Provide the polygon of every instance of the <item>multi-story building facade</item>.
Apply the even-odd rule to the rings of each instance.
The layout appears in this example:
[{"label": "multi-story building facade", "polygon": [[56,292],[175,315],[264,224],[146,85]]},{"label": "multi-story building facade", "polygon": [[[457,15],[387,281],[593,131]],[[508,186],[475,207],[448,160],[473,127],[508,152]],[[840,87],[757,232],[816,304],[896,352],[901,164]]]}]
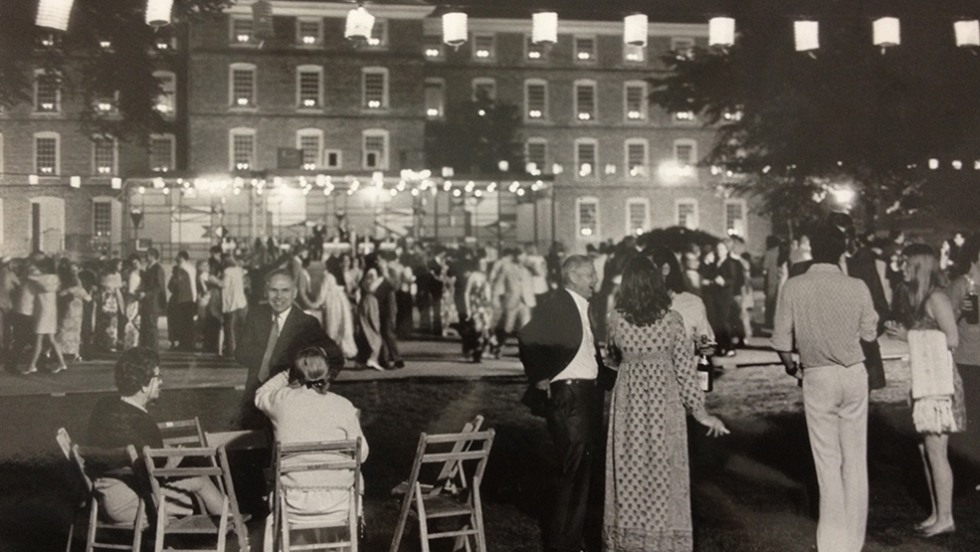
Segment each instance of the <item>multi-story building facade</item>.
[{"label": "multi-story building facade", "polygon": [[[114,143],[110,170],[108,146],[81,133],[69,101],[62,100],[54,116],[46,110],[52,92],[39,75],[34,106],[21,106],[2,115],[0,130],[5,135],[1,248],[10,253],[80,246],[73,234],[98,236],[118,251],[154,243],[168,249],[206,247],[215,241],[219,227],[238,239],[303,237],[313,222],[375,236],[406,235],[443,241],[470,238],[510,243],[562,241],[570,251],[581,251],[585,245],[671,225],[742,235],[757,252],[770,226],[740,198],[729,198],[718,192],[723,176],[695,166],[715,136],[690,114],[669,114],[648,105],[649,77],[661,68],[660,56],[706,42],[707,24],[651,22],[647,46],[624,45],[622,20],[594,21],[560,19],[557,44],[546,48],[532,43],[529,12],[469,18],[468,41],[456,49],[443,44],[441,20],[433,5],[421,2],[373,3],[366,7],[376,18],[370,39],[354,47],[344,37],[344,22],[351,4],[300,0],[272,0],[272,27],[258,28],[250,0],[241,0],[220,16],[180,25],[157,75],[166,85],[159,107],[173,122],[171,130],[148,137],[146,148]],[[526,164],[494,174],[452,176],[435,167],[426,175],[425,141],[427,125],[445,117],[447,107],[479,94],[518,106],[523,121],[517,139],[523,143]]]}]

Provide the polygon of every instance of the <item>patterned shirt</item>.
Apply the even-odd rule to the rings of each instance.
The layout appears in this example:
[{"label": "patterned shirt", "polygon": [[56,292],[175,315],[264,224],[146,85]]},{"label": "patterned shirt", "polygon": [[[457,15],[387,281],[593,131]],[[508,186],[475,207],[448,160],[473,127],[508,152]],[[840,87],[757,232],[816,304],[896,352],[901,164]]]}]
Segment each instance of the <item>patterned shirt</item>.
[{"label": "patterned shirt", "polygon": [[799,351],[802,365],[806,367],[833,365],[850,366],[862,361],[864,356],[858,340],[872,341],[877,338],[876,327],[878,318],[867,287],[862,280],[845,276],[836,265],[824,264],[814,264],[807,272],[788,280],[782,289],[776,309],[774,330],[771,342],[774,350],[786,352],[793,351],[795,343]]}]

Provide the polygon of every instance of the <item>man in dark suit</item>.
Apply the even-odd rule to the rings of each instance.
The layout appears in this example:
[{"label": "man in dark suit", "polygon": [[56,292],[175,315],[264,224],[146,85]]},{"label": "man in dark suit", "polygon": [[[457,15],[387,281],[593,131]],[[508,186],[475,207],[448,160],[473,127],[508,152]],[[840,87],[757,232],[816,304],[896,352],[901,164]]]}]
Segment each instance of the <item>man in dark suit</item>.
[{"label": "man in dark suit", "polygon": [[380,331],[382,343],[381,365],[387,368],[399,369],[404,367],[404,362],[400,354],[397,339],[397,327],[398,309],[396,288],[392,282],[389,272],[387,259],[379,253],[372,262],[368,261],[368,266],[375,266],[382,281],[377,287],[374,292],[378,302],[380,322]]},{"label": "man in dark suit", "polygon": [[196,338],[194,316],[196,309],[196,299],[195,288],[196,284],[189,269],[190,264],[188,251],[181,251],[177,254],[171,278],[168,283],[168,288],[172,305],[172,320],[167,320],[174,325],[168,328],[172,341],[177,342],[179,350],[192,351],[196,349]]},{"label": "man in dark suit", "polygon": [[288,270],[281,269],[270,272],[266,278],[265,286],[268,303],[250,307],[242,334],[235,353],[237,361],[248,368],[245,393],[243,400],[242,424],[246,427],[264,427],[264,419],[253,405],[254,394],[260,385],[276,374],[290,369],[296,352],[310,346],[322,347],[327,354],[330,369],[339,369],[343,367],[344,357],[338,345],[328,337],[318,321],[294,305],[297,291],[292,275]]},{"label": "man in dark suit", "polygon": [[597,438],[601,416],[600,391],[596,384],[601,364],[588,315],[588,301],[592,296],[597,279],[593,263],[587,256],[575,255],[566,258],[562,265],[564,289],[556,291],[549,300],[539,306],[539,312],[519,331],[520,354],[529,382],[524,402],[546,418],[549,430],[558,452],[560,469],[553,511],[544,528],[545,545],[551,551],[577,551],[584,547],[583,537],[593,456],[598,452]]},{"label": "man in dark suit", "polygon": [[158,351],[158,338],[157,333],[158,319],[161,313],[165,311],[167,303],[166,286],[166,274],[159,262],[160,254],[158,250],[152,247],[147,250],[147,267],[144,271],[141,284],[143,288],[140,301],[140,314],[141,320],[139,342],[140,346],[149,348]]}]

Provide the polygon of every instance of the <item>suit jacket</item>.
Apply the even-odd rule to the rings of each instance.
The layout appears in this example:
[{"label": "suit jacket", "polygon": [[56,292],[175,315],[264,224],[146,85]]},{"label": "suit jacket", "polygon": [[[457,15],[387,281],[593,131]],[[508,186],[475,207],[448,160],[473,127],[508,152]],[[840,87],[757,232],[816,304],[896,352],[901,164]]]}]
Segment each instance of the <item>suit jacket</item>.
[{"label": "suit jacket", "polygon": [[152,266],[144,270],[141,283],[145,296],[143,300],[142,308],[160,312],[165,311],[167,303],[166,286],[166,275],[162,266],[158,262]]},{"label": "suit jacket", "polygon": [[871,294],[874,307],[879,316],[879,335],[883,330],[883,323],[890,318],[890,309],[884,291],[880,277],[877,270],[875,254],[867,248],[862,248],[846,259],[848,274],[865,282]]},{"label": "suit jacket", "polygon": [[196,283],[191,281],[190,274],[185,270],[179,267],[175,267],[168,283],[168,290],[170,291],[173,302],[178,304],[185,303],[194,302],[194,296],[193,287]]},{"label": "suit jacket", "polygon": [[382,333],[394,335],[395,331],[397,314],[397,302],[395,293],[396,289],[386,276],[375,290],[374,294],[378,302]]},{"label": "suit jacket", "polygon": [[[302,349],[311,346],[319,346],[327,353],[328,363],[331,368],[341,368],[344,363],[344,357],[338,345],[328,337],[317,320],[304,312],[294,304],[281,329],[270,361],[269,377],[291,368],[296,353]],[[272,327],[272,309],[266,304],[250,307],[242,335],[239,339],[235,355],[237,361],[248,368],[246,384],[246,401],[250,401],[254,392],[263,381],[259,381],[258,376],[265,350]]]}]

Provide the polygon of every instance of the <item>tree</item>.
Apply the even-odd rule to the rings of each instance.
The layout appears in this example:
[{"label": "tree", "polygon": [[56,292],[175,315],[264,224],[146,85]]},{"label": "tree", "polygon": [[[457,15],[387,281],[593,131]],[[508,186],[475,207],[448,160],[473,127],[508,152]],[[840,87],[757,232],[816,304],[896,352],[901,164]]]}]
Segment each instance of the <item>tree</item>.
[{"label": "tree", "polygon": [[[782,2],[774,0],[744,0],[733,12],[740,33],[734,46],[727,49],[696,49],[689,55],[674,53],[664,57],[667,71],[650,79],[655,87],[650,100],[670,111],[693,111],[718,130],[717,141],[702,162],[743,176],[731,187],[736,193],[760,195],[764,211],[793,220],[814,212],[814,200],[842,183],[856,187],[870,223],[879,215],[898,216],[937,204],[927,191],[940,172],[928,170],[928,159],[941,159],[944,166],[957,159],[971,167],[974,159],[980,159],[980,112],[975,103],[980,94],[980,67],[976,50],[955,48],[952,22],[980,10],[967,2],[924,3],[913,0],[897,0],[876,13],[867,3],[844,0]],[[884,51],[872,45],[872,19],[885,15],[900,17],[902,44]],[[792,21],[805,17],[820,22],[820,48],[811,54],[795,52]]]},{"label": "tree", "polygon": [[[110,134],[122,140],[142,140],[166,126],[165,120],[154,108],[155,100],[162,92],[159,81],[153,75],[163,57],[154,47],[159,36],[173,36],[174,26],[156,30],[145,23],[145,1],[95,0],[75,0],[68,32],[63,33],[35,26],[36,1],[20,0],[0,3],[0,104],[8,107],[31,102],[34,84],[34,69],[42,69],[56,75],[64,96],[78,99],[84,107],[80,115],[82,130],[94,134]],[[192,18],[217,14],[230,4],[230,0],[175,0],[173,15],[176,26]],[[118,92],[118,117],[106,117],[95,107],[98,99],[114,97]]]},{"label": "tree", "polygon": [[434,170],[444,167],[452,167],[456,173],[466,173],[491,174],[500,172],[499,163],[506,160],[509,170],[519,170],[523,168],[523,156],[517,132],[521,124],[518,107],[512,104],[500,103],[482,94],[475,99],[451,105],[447,111],[445,120],[430,122],[426,129],[426,155],[427,165]]}]

